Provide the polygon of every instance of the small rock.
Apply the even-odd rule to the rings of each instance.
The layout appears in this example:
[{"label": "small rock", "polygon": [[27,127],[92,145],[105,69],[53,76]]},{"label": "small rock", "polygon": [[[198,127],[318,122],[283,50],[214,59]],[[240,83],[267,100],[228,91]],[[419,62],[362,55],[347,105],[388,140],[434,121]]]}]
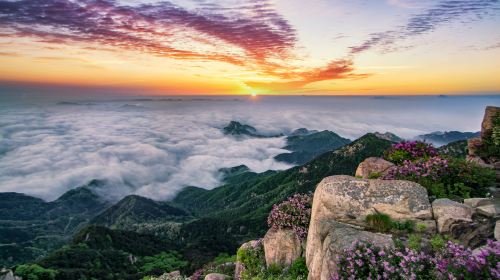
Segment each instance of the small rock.
[{"label": "small rock", "polygon": [[494,232],[494,236],[497,241],[500,241],[500,220],[497,220],[495,226]]},{"label": "small rock", "polygon": [[490,203],[491,199],[487,198],[470,198],[468,199],[464,199],[464,204],[473,208],[475,208],[479,206],[486,205]]},{"label": "small rock", "polygon": [[389,169],[393,167],[396,166],[392,163],[384,159],[376,157],[369,157],[359,164],[356,170],[355,176],[367,179],[373,174],[376,174],[385,175]]},{"label": "small rock", "polygon": [[272,264],[276,264],[282,266],[290,266],[295,260],[301,256],[302,252],[302,247],[301,240],[297,236],[293,230],[289,229],[284,229],[278,230],[270,229],[266,234],[263,239],[263,243],[266,263],[268,267]]},{"label": "small rock", "polygon": [[228,276],[223,274],[217,273],[210,273],[205,276],[204,280],[225,280],[231,278]]},{"label": "small rock", "polygon": [[487,205],[485,205],[477,207],[475,210],[480,214],[490,217],[497,217],[499,214],[500,213],[500,209],[499,205],[491,204]]}]

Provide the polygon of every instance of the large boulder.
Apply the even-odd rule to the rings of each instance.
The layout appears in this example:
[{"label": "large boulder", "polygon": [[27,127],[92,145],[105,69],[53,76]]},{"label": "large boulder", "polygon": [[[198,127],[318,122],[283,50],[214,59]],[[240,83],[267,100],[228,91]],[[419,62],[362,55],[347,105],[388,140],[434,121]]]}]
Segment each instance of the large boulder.
[{"label": "large boulder", "polygon": [[472,222],[472,216],[473,210],[470,206],[453,201],[449,199],[437,199],[433,201],[432,206],[434,217],[437,221],[438,233],[449,233],[452,226],[460,224],[468,224]]},{"label": "large boulder", "polygon": [[390,247],[394,246],[391,235],[363,231],[365,216],[376,211],[385,213],[396,219],[407,219],[424,221],[432,219],[432,211],[425,188],[416,183],[405,181],[373,180],[359,179],[349,176],[340,175],[325,178],[318,185],[314,194],[311,218],[307,240],[306,251],[306,261],[309,271],[309,280],[329,279],[337,270],[336,257],[345,249],[349,247],[355,242],[368,242],[381,247]]},{"label": "large boulder", "polygon": [[495,117],[499,112],[500,114],[500,107],[491,106],[487,106],[485,110],[485,112],[482,123],[481,130],[481,137],[483,138],[489,133],[490,133],[494,126],[493,122]]},{"label": "large boulder", "polygon": [[376,157],[369,157],[359,164],[356,170],[355,177],[361,177],[367,180],[370,176],[377,175],[382,175],[380,176],[386,175],[389,170],[395,166],[394,164],[384,159]]},{"label": "large boulder", "polygon": [[[330,215],[322,211],[315,211],[312,215],[312,219],[310,224],[306,250],[306,261],[309,272],[308,280],[329,280],[337,270],[336,257],[351,246],[356,242],[368,242],[377,246],[382,247],[392,248],[394,244],[391,236],[383,234],[375,233],[364,231],[357,227],[332,220]],[[318,210],[318,203],[315,208]]]},{"label": "large boulder", "polygon": [[[445,234],[458,241],[463,245],[468,247],[475,248],[485,243],[487,239],[493,238],[495,222],[490,213],[489,214],[491,204],[483,205],[486,201],[482,200],[467,200],[467,205],[446,199],[437,199],[432,203],[434,216],[437,221],[438,229],[438,233]],[[469,206],[470,205],[482,205],[476,208],[475,209]]]},{"label": "large boulder", "polygon": [[282,229],[278,230],[274,229],[270,229],[266,234],[263,239],[263,243],[266,263],[268,267],[272,264],[276,264],[282,266],[290,266],[295,260],[301,256],[302,252],[302,243],[293,230],[289,229]]},{"label": "large boulder", "polygon": [[432,218],[431,207],[425,188],[414,182],[398,180],[372,180],[360,179],[349,176],[341,175],[324,178],[318,185],[314,195],[313,212],[317,212],[316,215],[325,216],[338,221],[345,222],[353,224],[364,225],[366,215],[378,212],[384,213],[389,215],[394,219],[405,220],[409,219],[414,220],[423,220]]}]

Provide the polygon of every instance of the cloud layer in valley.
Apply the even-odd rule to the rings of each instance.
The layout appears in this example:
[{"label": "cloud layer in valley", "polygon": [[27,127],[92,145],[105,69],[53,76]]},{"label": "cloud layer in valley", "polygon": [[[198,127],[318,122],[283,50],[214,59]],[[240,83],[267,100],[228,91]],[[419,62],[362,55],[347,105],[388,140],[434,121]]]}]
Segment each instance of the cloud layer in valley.
[{"label": "cloud layer in valley", "polygon": [[[114,100],[110,101],[94,100],[21,104],[2,102],[0,109],[0,192],[13,191],[26,193],[51,200],[68,190],[87,183],[93,179],[107,180],[107,184],[100,192],[113,200],[133,193],[157,199],[169,199],[185,186],[196,186],[209,189],[220,185],[221,175],[218,169],[244,164],[257,172],[273,169],[277,170],[291,167],[273,160],[274,155],[285,152],[281,147],[285,146],[285,138],[253,139],[237,139],[223,135],[220,129],[233,119],[255,126],[261,133],[276,134],[302,127],[319,130],[328,129],[336,132],[342,136],[354,139],[367,132],[380,131],[390,131],[406,138],[436,130],[478,131],[485,104],[500,104],[498,97],[262,97],[258,100],[226,98],[175,98]],[[413,106],[406,106],[410,101]]]}]

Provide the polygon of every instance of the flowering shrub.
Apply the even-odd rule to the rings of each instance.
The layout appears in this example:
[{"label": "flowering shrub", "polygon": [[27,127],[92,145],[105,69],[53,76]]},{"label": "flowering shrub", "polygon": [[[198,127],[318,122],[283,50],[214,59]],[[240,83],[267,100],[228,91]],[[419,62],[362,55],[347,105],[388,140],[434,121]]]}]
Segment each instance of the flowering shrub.
[{"label": "flowering shrub", "polygon": [[307,230],[309,225],[311,210],[312,196],[309,194],[296,194],[280,204],[274,205],[268,217],[267,221],[269,226],[274,229],[283,229],[287,228],[292,229],[301,240],[305,239],[307,236]]},{"label": "flowering shrub", "polygon": [[472,251],[462,246],[449,241],[446,245],[445,249],[438,253],[435,259],[437,278],[442,279],[500,279],[500,242],[489,240],[485,248],[481,249],[480,253],[476,255],[473,255]]},{"label": "flowering shrub", "polygon": [[472,251],[449,241],[441,251],[430,253],[418,252],[408,248],[399,248],[390,250],[384,249],[365,243],[355,243],[338,257],[338,271],[332,276],[332,280],[351,279],[447,279],[451,280],[458,279],[500,279],[500,242],[494,241],[488,241],[488,245],[475,256]]},{"label": "flowering shrub", "polygon": [[189,278],[192,280],[203,280],[204,269],[203,271],[203,269],[199,269],[194,272],[194,274]]},{"label": "flowering shrub", "polygon": [[397,165],[391,169],[381,178],[388,180],[400,179],[401,180],[408,180],[419,183],[428,190],[429,195],[439,198],[467,198],[472,196],[483,197],[487,195],[488,189],[495,181],[495,176],[494,171],[460,159],[441,156],[433,146],[424,142],[413,141],[394,144],[386,154],[386,158]]},{"label": "flowering shrub", "polygon": [[406,161],[413,161],[419,159],[426,159],[430,157],[438,156],[438,151],[431,144],[419,141],[403,141],[393,145],[386,154],[386,158],[390,161],[396,164],[400,164]]},{"label": "flowering shrub", "polygon": [[424,279],[431,274],[430,273],[433,266],[432,259],[424,253],[419,253],[413,250],[407,249],[386,250],[366,243],[355,243],[353,246],[345,250],[342,255],[338,257],[338,270],[331,280],[352,279]]},{"label": "flowering shrub", "polygon": [[383,179],[401,179],[399,178],[418,180],[423,177],[427,177],[434,180],[438,180],[440,177],[448,172],[448,160],[444,159],[439,156],[435,156],[427,159],[419,159],[415,161],[405,160],[399,165],[394,168],[390,169]]},{"label": "flowering shrub", "polygon": [[242,277],[244,279],[250,279],[254,276],[260,274],[265,269],[266,265],[265,266],[264,252],[262,243],[262,239],[252,242],[249,247],[244,248],[240,248],[237,252],[237,261],[243,265],[244,269]]}]

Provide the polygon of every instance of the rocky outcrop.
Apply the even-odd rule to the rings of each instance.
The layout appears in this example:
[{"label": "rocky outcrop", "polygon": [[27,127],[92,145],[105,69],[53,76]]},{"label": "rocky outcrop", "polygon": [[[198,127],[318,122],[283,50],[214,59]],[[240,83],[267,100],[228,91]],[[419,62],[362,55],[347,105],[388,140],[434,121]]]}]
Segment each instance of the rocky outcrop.
[{"label": "rocky outcrop", "polygon": [[464,199],[464,204],[470,207],[474,208],[476,207],[485,205],[490,204],[491,199],[489,198],[467,198],[469,199]]},{"label": "rocky outcrop", "polygon": [[494,125],[493,121],[495,116],[500,113],[500,107],[488,106],[487,106],[485,110],[485,112],[481,127],[481,136],[482,138],[486,137],[486,135],[492,131]]},{"label": "rocky outcrop", "polygon": [[309,271],[308,280],[329,280],[335,271],[337,270],[336,257],[346,249],[353,245],[354,242],[368,242],[377,246],[384,247],[393,247],[394,244],[390,235],[375,233],[364,231],[357,227],[332,220],[326,212],[315,211],[313,214],[309,231],[306,252],[306,261]]},{"label": "rocky outcrop", "polygon": [[487,217],[498,219],[500,215],[500,198],[473,198],[469,199],[464,199],[464,204],[471,206],[475,211],[477,213],[483,215]]},{"label": "rocky outcrop", "polygon": [[378,175],[382,176],[386,175],[389,170],[395,166],[394,164],[388,161],[381,158],[375,157],[369,157],[359,164],[356,171],[355,176],[367,179],[374,175]]},{"label": "rocky outcrop", "polygon": [[473,212],[471,207],[448,199],[436,199],[432,204],[432,206],[434,217],[437,221],[437,228],[439,233],[449,233],[452,226],[460,224],[468,224],[472,222],[472,212]]},{"label": "rocky outcrop", "polygon": [[376,211],[386,213],[394,219],[408,219],[432,223],[432,211],[425,188],[418,184],[406,181],[373,180],[359,179],[349,176],[340,175],[325,178],[318,185],[314,194],[311,218],[307,240],[306,253],[306,261],[309,271],[309,280],[329,279],[336,270],[336,256],[355,242],[368,242],[381,247],[390,247],[394,245],[391,236],[383,234],[364,231],[365,216]]},{"label": "rocky outcrop", "polygon": [[204,280],[225,280],[230,279],[230,277],[223,274],[217,273],[210,273],[205,276]]},{"label": "rocky outcrop", "polygon": [[297,236],[293,230],[289,229],[279,229],[281,230],[270,229],[266,234],[263,239],[263,243],[266,263],[268,267],[273,264],[276,264],[280,266],[290,266],[295,260],[301,256],[302,252],[302,245],[301,241]]},{"label": "rocky outcrop", "polygon": [[314,200],[313,213],[315,211],[338,221],[354,224],[363,225],[366,215],[378,212],[384,213],[389,215],[394,219],[407,220],[405,219],[416,220],[421,219],[423,220],[432,218],[431,208],[426,189],[416,183],[407,181],[395,180],[373,180],[359,179],[349,176],[339,175],[325,178],[318,185],[314,195]]},{"label": "rocky outcrop", "polygon": [[432,204],[434,216],[437,221],[438,228],[438,232],[442,234],[448,235],[454,239],[458,240],[462,245],[474,248],[485,243],[487,239],[492,238],[494,233],[495,221],[491,212],[495,207],[494,200],[474,198],[475,199],[465,199],[465,205],[448,199],[437,199]]},{"label": "rocky outcrop", "polygon": [[14,276],[12,270],[3,268],[0,271],[0,280],[21,280],[21,278],[17,276]]}]

